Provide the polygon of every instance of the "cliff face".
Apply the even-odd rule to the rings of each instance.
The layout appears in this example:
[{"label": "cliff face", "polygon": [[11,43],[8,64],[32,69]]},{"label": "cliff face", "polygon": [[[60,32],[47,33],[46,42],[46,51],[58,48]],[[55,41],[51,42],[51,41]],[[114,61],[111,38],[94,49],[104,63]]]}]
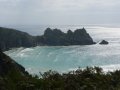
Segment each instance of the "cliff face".
[{"label": "cliff face", "polygon": [[52,46],[65,45],[89,45],[94,44],[94,42],[92,38],[90,36],[83,27],[83,29],[78,29],[73,32],[70,30],[66,33],[65,33],[58,29],[53,29],[47,28],[44,33],[44,35],[40,36],[32,36],[27,33],[19,31],[12,29],[4,28],[0,27],[0,49],[5,50],[9,50],[10,48],[19,47],[33,47],[39,45],[48,45]]},{"label": "cliff face", "polygon": [[[95,43],[91,37],[86,31],[84,28],[82,29],[78,29],[73,32],[73,33],[69,31],[67,34],[68,40],[70,43],[70,44],[75,45],[88,45],[95,44]],[[71,35],[70,36],[70,34],[71,34]],[[70,38],[70,39],[69,40],[69,38]]]},{"label": "cliff face", "polygon": [[29,75],[29,73],[25,71],[25,68],[20,65],[13,60],[8,56],[5,54],[1,52],[1,49],[0,52],[0,90],[38,90],[33,88],[35,87],[34,80],[36,80],[34,77],[33,79],[31,75]]},{"label": "cliff face", "polygon": [[95,43],[88,33],[86,31],[83,27],[83,29],[78,29],[73,32],[70,30],[69,29],[67,33],[65,33],[58,29],[53,29],[53,30],[49,28],[48,27],[45,31],[44,35],[42,36],[43,40],[41,42],[47,45],[54,45],[52,46],[56,45],[54,46],[61,45],[88,45],[95,44]]},{"label": "cliff face", "polygon": [[13,70],[17,72],[21,73],[21,75],[27,75],[28,74],[25,70],[25,68],[20,65],[13,60],[11,58],[0,51],[0,76],[3,76],[7,74],[11,71]]},{"label": "cliff face", "polygon": [[19,31],[12,29],[4,28],[0,27],[0,48],[3,50],[7,50],[14,47],[28,47],[35,46],[34,43],[35,45],[34,40],[33,36],[30,35],[24,32]]},{"label": "cliff face", "polygon": [[58,29],[53,29],[53,30],[49,28],[47,28],[44,33],[43,37],[44,41],[43,39],[44,42],[43,43],[47,45],[57,46],[58,45],[64,45],[68,42],[66,40],[65,42],[66,38],[65,36],[67,35]]}]

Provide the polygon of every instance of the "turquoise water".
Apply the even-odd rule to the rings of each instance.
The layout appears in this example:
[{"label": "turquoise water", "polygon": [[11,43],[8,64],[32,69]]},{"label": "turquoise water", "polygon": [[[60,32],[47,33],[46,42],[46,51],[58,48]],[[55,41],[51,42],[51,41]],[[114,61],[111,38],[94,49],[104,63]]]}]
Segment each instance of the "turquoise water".
[{"label": "turquoise water", "polygon": [[51,69],[54,70],[56,70],[60,72],[67,72],[71,70],[74,70],[79,67],[84,68],[87,66],[99,66],[103,68],[105,72],[106,71],[112,71],[118,69],[120,69],[120,28],[116,28],[100,27],[89,27],[87,30],[96,42],[98,42],[104,39],[110,42],[110,44],[108,45],[98,45],[100,44],[92,45],[74,46],[39,46],[32,48],[15,48],[9,51],[4,52],[27,69],[26,70],[32,74],[38,74],[39,72],[43,72]]}]

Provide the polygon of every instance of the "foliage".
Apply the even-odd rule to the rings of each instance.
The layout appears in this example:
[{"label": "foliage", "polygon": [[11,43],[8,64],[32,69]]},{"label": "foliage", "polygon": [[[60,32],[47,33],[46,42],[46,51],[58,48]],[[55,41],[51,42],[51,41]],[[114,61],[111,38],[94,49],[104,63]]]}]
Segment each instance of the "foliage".
[{"label": "foliage", "polygon": [[14,70],[9,72],[6,76],[2,77],[1,77],[0,81],[0,85],[2,85],[2,87],[0,87],[0,90],[120,90],[120,70],[117,70],[113,72],[110,72],[104,73],[101,68],[97,67],[86,67],[85,69],[81,69],[79,68],[75,71],[71,71],[67,73],[59,74],[59,73],[55,71],[51,71],[51,70],[42,74],[40,74],[41,76],[41,78],[37,77],[39,76],[30,76],[32,75],[23,76],[18,72],[14,72]]}]

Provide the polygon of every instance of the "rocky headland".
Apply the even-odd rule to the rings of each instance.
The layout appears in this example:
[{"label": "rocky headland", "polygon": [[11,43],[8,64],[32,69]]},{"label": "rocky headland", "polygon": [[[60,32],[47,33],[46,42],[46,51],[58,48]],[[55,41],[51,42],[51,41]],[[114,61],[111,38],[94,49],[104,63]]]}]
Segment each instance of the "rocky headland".
[{"label": "rocky headland", "polygon": [[67,33],[65,33],[58,29],[54,29],[48,28],[46,29],[43,35],[39,36],[33,36],[28,34],[28,33],[20,31],[13,29],[6,28],[0,27],[0,49],[4,50],[2,51],[8,50],[12,48],[19,47],[28,47],[41,46],[45,45],[52,46],[60,46],[77,45],[90,45],[95,44],[95,43],[92,38],[86,31],[84,28],[80,29],[78,29],[73,32],[70,30],[67,31]]}]

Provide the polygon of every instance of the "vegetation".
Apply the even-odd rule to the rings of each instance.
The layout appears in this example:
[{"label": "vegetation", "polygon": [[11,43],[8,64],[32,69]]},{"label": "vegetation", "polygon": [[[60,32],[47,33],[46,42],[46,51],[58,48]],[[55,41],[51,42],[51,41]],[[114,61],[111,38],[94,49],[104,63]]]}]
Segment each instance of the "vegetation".
[{"label": "vegetation", "polygon": [[69,71],[71,72],[61,74],[55,71],[51,71],[51,70],[42,74],[41,72],[38,78],[37,74],[36,76],[33,76],[27,73],[24,68],[9,57],[0,51],[0,90],[120,90],[120,70],[117,70],[113,72],[109,72],[105,73],[103,72],[102,68],[96,67],[87,67],[84,69],[78,68],[78,69],[74,71]]},{"label": "vegetation", "polygon": [[113,72],[103,73],[102,69],[98,67],[88,67],[85,69],[80,69],[80,68],[75,71],[72,71],[66,74],[60,74],[54,71],[50,71],[46,72],[43,74],[42,73],[42,78],[38,80],[41,81],[41,84],[39,83],[41,87],[40,88],[40,89],[45,90],[120,90],[120,71],[118,70],[117,70]]},{"label": "vegetation", "polygon": [[29,75],[27,76],[21,76],[21,74],[17,72],[12,71],[3,77],[0,78],[0,90],[120,90],[120,71],[118,70],[117,70],[113,72],[103,73],[102,69],[98,67],[87,67],[87,68],[83,70],[81,69],[80,68],[75,71],[72,71],[68,73],[64,74],[59,74],[59,73],[55,71],[51,71],[51,70],[42,74],[41,75],[42,78],[38,78],[38,76],[35,76],[33,77]]},{"label": "vegetation", "polygon": [[[68,73],[59,74],[59,73],[55,71],[51,71],[51,70],[42,74],[41,72],[38,78],[37,74],[36,76],[31,76],[33,75],[28,74],[22,66],[18,64],[8,56],[3,53],[0,50],[0,90],[120,90],[120,70],[117,70],[113,72],[109,72],[105,73],[102,71],[102,68],[96,67],[88,67],[84,69],[78,68],[77,70],[68,72]],[[40,77],[42,78],[39,78]]]}]

